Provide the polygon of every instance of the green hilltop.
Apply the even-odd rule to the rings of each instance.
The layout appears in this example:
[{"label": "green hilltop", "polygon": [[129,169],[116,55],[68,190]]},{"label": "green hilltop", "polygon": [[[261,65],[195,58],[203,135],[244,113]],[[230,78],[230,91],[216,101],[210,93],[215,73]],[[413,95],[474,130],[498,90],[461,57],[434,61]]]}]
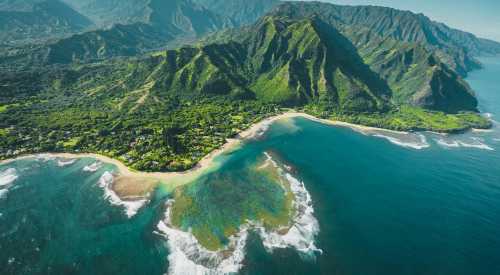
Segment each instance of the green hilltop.
[{"label": "green hilltop", "polygon": [[[148,171],[176,171],[191,168],[204,156],[244,129],[266,117],[282,112],[284,108],[291,108],[320,117],[397,130],[431,130],[443,132],[455,132],[475,128],[489,128],[491,123],[477,114],[477,100],[457,66],[468,72],[471,68],[458,62],[459,51],[449,44],[438,45],[385,31],[374,32],[372,27],[364,27],[356,20],[346,21],[350,17],[337,6],[317,3],[284,3],[250,26],[216,32],[194,45],[143,53],[145,49],[162,45],[143,38],[154,35],[158,30],[152,22],[161,22],[162,26],[172,26],[171,17],[115,26],[110,29],[84,33],[49,44],[22,47],[1,58],[2,72],[0,78],[0,158],[8,158],[27,153],[46,152],[95,152],[119,159],[134,169]],[[226,21],[214,20],[220,16],[210,17],[177,21],[171,29],[163,29],[161,34],[177,40],[179,33],[193,33],[196,37],[225,27]],[[182,1],[178,0],[168,5],[176,5],[175,16],[188,14]],[[108,58],[119,55],[130,55],[135,57]],[[473,55],[464,49],[466,58]],[[221,22],[210,25],[205,22]],[[30,65],[19,66],[17,62]],[[202,28],[195,27],[197,21]]]}]

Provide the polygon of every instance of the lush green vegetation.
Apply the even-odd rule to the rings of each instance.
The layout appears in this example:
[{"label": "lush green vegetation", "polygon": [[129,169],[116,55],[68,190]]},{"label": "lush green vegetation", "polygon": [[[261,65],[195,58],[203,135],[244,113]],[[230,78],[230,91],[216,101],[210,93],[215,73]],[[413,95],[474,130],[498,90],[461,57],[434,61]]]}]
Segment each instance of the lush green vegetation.
[{"label": "lush green vegetation", "polygon": [[304,106],[303,111],[315,116],[333,120],[347,122],[367,126],[400,131],[432,131],[446,133],[459,133],[473,128],[480,129],[486,129],[492,126],[490,121],[476,113],[470,112],[464,112],[456,114],[447,114],[443,112],[426,110],[425,109],[409,106],[402,106],[389,112],[379,113],[362,113],[354,114],[333,110],[315,105]]},{"label": "lush green vegetation", "polygon": [[173,98],[161,105],[147,110],[138,110],[132,114],[125,114],[102,108],[87,108],[83,105],[92,104],[89,100],[80,102],[80,106],[72,106],[66,109],[62,109],[47,102],[34,103],[27,107],[8,110],[0,115],[2,134],[0,142],[1,158],[6,158],[21,154],[41,152],[95,152],[122,160],[134,169],[148,171],[175,171],[189,169],[208,153],[224,144],[227,138],[233,137],[239,132],[267,116],[274,114],[277,110],[274,106],[251,101],[225,101],[221,99],[177,100]]},{"label": "lush green vegetation", "polygon": [[[414,93],[428,89],[430,95],[437,93],[445,96],[436,101],[455,110],[476,109],[475,97],[459,96],[469,94],[468,89],[455,89],[453,94],[444,93],[440,87],[462,87],[461,78],[436,60],[421,62],[419,58],[409,58],[407,48],[398,43],[391,44],[393,53],[382,58],[372,50],[358,51],[351,41],[319,18],[293,20],[277,17],[265,17],[253,27],[254,31],[243,33],[237,40],[194,47],[185,47],[139,58],[125,58],[96,63],[48,67],[22,71],[8,71],[0,76],[0,127],[2,135],[0,142],[0,158],[9,158],[22,154],[42,152],[95,152],[119,159],[136,170],[153,171],[176,171],[189,169],[208,153],[224,144],[226,139],[264,118],[280,112],[283,107],[303,108],[307,112],[317,116],[371,126],[400,130],[431,130],[445,132],[463,131],[472,127],[485,128],[490,124],[474,113],[447,114],[443,112],[423,111],[414,101],[399,99],[397,86],[409,84],[408,79],[419,78],[411,70],[433,72],[429,86],[426,73],[412,85]],[[407,56],[406,62],[392,62],[391,56]],[[398,64],[387,71],[374,69],[389,67],[381,64]],[[421,48],[417,56],[433,57]],[[448,70],[448,77],[439,77],[441,68]],[[398,82],[394,76],[399,72],[403,75]],[[435,79],[441,85],[431,85]]]}]

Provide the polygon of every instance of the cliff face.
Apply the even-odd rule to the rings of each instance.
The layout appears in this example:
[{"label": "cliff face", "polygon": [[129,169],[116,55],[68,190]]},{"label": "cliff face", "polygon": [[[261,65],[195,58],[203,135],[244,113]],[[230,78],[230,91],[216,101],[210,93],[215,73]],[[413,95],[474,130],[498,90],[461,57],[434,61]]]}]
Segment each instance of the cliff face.
[{"label": "cliff face", "polygon": [[464,77],[468,71],[479,67],[479,63],[474,59],[474,55],[485,54],[500,54],[500,43],[478,38],[472,34],[458,30],[450,28],[443,24],[435,22],[422,14],[415,14],[411,12],[382,7],[370,6],[342,6],[316,2],[312,3],[302,2],[285,2],[272,12],[277,15],[284,15],[294,18],[318,16],[330,24],[349,33],[349,29],[365,29],[372,34],[384,38],[388,38],[403,42],[421,45],[439,55],[444,63]]}]

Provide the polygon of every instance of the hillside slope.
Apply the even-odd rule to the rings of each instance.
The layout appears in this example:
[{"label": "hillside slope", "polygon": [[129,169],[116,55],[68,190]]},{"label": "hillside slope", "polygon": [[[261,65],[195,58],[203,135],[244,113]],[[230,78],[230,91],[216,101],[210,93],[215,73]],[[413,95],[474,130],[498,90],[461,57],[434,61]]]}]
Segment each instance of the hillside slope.
[{"label": "hillside slope", "polygon": [[500,54],[500,43],[478,38],[472,34],[450,28],[441,23],[434,22],[424,15],[390,8],[373,6],[342,6],[317,2],[285,2],[273,11],[273,15],[286,16],[293,18],[310,17],[314,15],[318,16],[330,24],[341,30],[347,28],[364,29],[383,38],[390,38],[398,41],[419,44],[433,51],[451,68],[463,76],[469,71],[478,68],[480,64],[472,57],[482,54]]},{"label": "hillside slope", "polygon": [[231,19],[236,26],[240,26],[254,23],[263,15],[282,2],[278,0],[193,0],[198,4],[202,5],[213,12],[224,16]]},{"label": "hillside slope", "polygon": [[69,64],[73,62],[87,62],[99,59],[122,56],[135,56],[154,49],[164,47],[168,44],[181,43],[194,40],[198,37],[210,32],[231,26],[231,21],[211,12],[205,8],[195,4],[188,0],[163,1],[159,0],[148,0],[145,9],[141,14],[144,22],[139,22],[128,24],[116,24],[107,29],[90,31],[40,45],[31,45],[20,48],[4,50],[0,62],[9,67],[27,67],[39,65],[62,64]]},{"label": "hillside slope", "polygon": [[54,0],[47,0],[45,1],[35,1],[15,2],[4,1],[0,2],[0,41],[4,44],[10,45],[23,44],[39,41],[44,41],[51,38],[57,38],[67,36],[84,30],[93,24],[89,19],[72,9],[64,3]]}]

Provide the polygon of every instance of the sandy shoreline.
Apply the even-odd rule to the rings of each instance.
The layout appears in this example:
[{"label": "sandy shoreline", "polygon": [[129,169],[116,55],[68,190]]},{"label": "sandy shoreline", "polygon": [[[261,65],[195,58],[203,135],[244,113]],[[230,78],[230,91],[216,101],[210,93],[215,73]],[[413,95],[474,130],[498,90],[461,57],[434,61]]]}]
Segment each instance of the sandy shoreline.
[{"label": "sandy shoreline", "polygon": [[[320,119],[308,114],[296,112],[288,112],[267,118],[253,125],[249,128],[241,132],[236,138],[230,139],[220,148],[213,151],[207,155],[192,169],[182,172],[140,172],[130,170],[125,164],[118,160],[102,155],[90,153],[45,153],[22,156],[17,158],[0,161],[0,165],[7,164],[18,160],[31,158],[39,156],[48,155],[52,157],[68,159],[89,158],[94,158],[102,162],[116,165],[118,174],[113,187],[118,195],[123,198],[135,198],[147,196],[158,184],[163,184],[172,189],[192,181],[197,177],[207,171],[217,168],[214,162],[215,158],[234,149],[245,140],[253,138],[265,131],[274,122],[282,119],[302,117],[314,121],[333,126],[347,127],[360,132],[365,133],[371,131],[383,131],[402,134],[406,132],[400,132],[337,121],[333,121],[324,119]],[[151,183],[152,179],[155,183]]]}]

